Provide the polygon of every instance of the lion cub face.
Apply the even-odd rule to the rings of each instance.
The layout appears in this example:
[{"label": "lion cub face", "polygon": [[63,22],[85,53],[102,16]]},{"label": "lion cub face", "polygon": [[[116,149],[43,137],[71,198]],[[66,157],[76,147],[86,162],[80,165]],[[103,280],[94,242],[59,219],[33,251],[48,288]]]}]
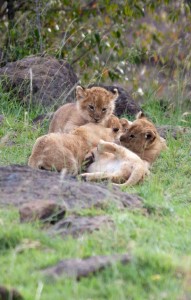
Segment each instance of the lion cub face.
[{"label": "lion cub face", "polygon": [[162,150],[165,150],[167,147],[165,141],[159,135],[154,125],[149,121],[147,119],[141,111],[137,116],[137,119],[130,125],[125,134],[123,134],[120,138],[121,145],[129,149],[138,155],[144,160],[149,161],[147,162],[151,163],[155,160]]},{"label": "lion cub face", "polygon": [[83,118],[89,122],[94,123],[101,123],[101,122],[106,120],[110,117],[114,110],[115,106],[115,101],[118,97],[118,93],[117,89],[114,89],[113,92],[108,91],[105,89],[100,87],[84,88],[80,86],[76,86],[76,92],[77,104],[79,111]]}]

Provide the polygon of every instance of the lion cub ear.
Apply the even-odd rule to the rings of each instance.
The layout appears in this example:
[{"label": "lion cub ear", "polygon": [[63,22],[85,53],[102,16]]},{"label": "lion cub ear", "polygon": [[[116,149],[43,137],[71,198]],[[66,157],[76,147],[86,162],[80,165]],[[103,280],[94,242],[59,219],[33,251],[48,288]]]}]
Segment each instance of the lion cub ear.
[{"label": "lion cub ear", "polygon": [[84,87],[80,86],[76,86],[76,97],[77,101],[83,100],[87,94],[86,89]]},{"label": "lion cub ear", "polygon": [[145,117],[145,116],[143,112],[141,110],[138,114],[137,112],[136,119],[146,118]]},{"label": "lion cub ear", "polygon": [[120,119],[119,120],[119,121],[121,125],[124,132],[129,128],[132,122],[129,122],[126,118],[122,118]]},{"label": "lion cub ear", "polygon": [[117,100],[118,96],[119,96],[118,89],[117,88],[113,88],[111,91],[111,92],[113,95],[112,99],[113,101]]},{"label": "lion cub ear", "polygon": [[150,142],[152,142],[156,137],[156,133],[153,131],[150,130],[146,132],[145,135],[145,139]]}]

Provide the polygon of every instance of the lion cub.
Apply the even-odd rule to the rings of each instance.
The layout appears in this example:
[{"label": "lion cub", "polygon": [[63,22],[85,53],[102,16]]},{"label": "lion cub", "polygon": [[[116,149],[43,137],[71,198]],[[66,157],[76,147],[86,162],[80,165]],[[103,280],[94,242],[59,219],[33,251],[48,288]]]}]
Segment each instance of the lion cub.
[{"label": "lion cub", "polygon": [[155,160],[162,150],[167,148],[165,140],[159,136],[155,127],[152,123],[148,121],[142,112],[137,115],[137,119],[129,125],[125,132],[120,137],[121,146],[115,144],[102,141],[98,144],[97,150],[93,149],[93,153],[94,162],[88,167],[87,172],[89,173],[80,174],[83,179],[94,181],[108,179],[115,183],[123,183],[120,185],[128,186],[133,185],[144,179],[145,175],[149,174],[149,167]]},{"label": "lion cub", "polygon": [[115,107],[115,101],[118,96],[118,91],[115,87],[112,92],[100,87],[84,88],[80,86],[76,86],[76,95],[77,103],[69,103],[62,106],[55,112],[52,120],[49,127],[49,133],[54,132],[60,132],[69,133],[74,129],[80,126],[84,125],[88,123],[99,123],[104,124],[109,118],[113,112]]},{"label": "lion cub", "polygon": [[144,115],[142,112],[139,112],[136,118],[128,128],[128,129],[120,138],[121,145],[129,149],[138,155],[141,159],[145,160],[151,164],[154,162],[159,155],[161,151],[167,149],[166,141],[159,135],[154,124],[149,121],[148,120]]},{"label": "lion cub", "polygon": [[54,169],[58,171],[65,169],[70,173],[75,175],[78,174],[82,167],[82,164],[84,160],[86,155],[92,148],[96,147],[100,139],[112,142],[119,139],[120,134],[118,128],[105,128],[101,125],[97,125],[92,123],[90,123],[83,126],[79,127],[69,134],[63,133],[51,133],[38,138],[35,143],[33,147],[32,153],[27,164],[33,168],[39,168],[49,170]]},{"label": "lion cub", "polygon": [[120,186],[130,186],[134,185],[143,180],[145,176],[149,173],[149,168],[148,170],[149,164],[145,161],[144,161],[137,155],[128,149],[114,143],[108,142],[101,140],[98,145],[96,150],[93,151],[94,161],[89,167],[86,173],[81,174],[80,177],[89,181],[97,181],[109,179],[116,184],[120,184]]}]

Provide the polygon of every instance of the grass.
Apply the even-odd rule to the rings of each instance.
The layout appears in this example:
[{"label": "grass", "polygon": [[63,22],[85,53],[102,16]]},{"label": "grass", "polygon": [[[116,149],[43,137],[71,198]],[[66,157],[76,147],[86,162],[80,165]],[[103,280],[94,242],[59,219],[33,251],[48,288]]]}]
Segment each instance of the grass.
[{"label": "grass", "polygon": [[[151,176],[140,185],[125,190],[138,193],[144,200],[145,210],[124,211],[109,209],[102,211],[94,209],[87,210],[80,213],[90,215],[107,214],[114,221],[115,229],[105,228],[91,234],[85,234],[78,239],[70,237],[63,239],[58,236],[50,238],[41,228],[40,223],[30,224],[20,224],[18,212],[15,208],[0,208],[0,215],[0,284],[17,288],[26,300],[78,299],[82,300],[113,299],[153,300],[157,299],[178,300],[191,299],[191,289],[190,285],[191,275],[191,237],[191,167],[190,144],[191,133],[180,136],[177,140],[168,136],[168,151],[164,152],[153,166]],[[0,165],[18,164],[26,164],[29,155],[33,144],[36,138],[47,131],[47,123],[42,127],[33,125],[31,120],[43,111],[38,107],[29,110],[18,103],[11,93],[4,93],[0,90],[1,99],[0,110],[5,118],[0,128]],[[40,270],[52,265],[65,258],[80,257],[86,257],[92,255],[104,255],[128,252],[133,256],[130,264],[124,265],[117,264],[94,275],[77,281],[63,276],[54,282],[42,276]],[[156,124],[182,125],[191,126],[191,121],[188,117],[183,120],[181,107],[178,103],[173,113],[169,107],[165,111],[153,94],[149,94],[144,104],[144,109]]]}]

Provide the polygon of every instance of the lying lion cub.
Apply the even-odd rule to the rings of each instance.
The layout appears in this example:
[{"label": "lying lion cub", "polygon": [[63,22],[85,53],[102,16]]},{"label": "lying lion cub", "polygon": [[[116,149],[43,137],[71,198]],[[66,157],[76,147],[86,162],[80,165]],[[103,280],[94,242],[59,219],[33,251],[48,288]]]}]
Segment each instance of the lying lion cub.
[{"label": "lying lion cub", "polygon": [[59,132],[70,133],[74,129],[78,127],[86,124],[90,122],[93,123],[99,123],[105,126],[104,122],[108,122],[107,121],[113,112],[115,107],[115,101],[118,96],[118,91],[115,87],[112,92],[108,91],[105,89],[100,87],[84,88],[80,86],[76,86],[76,95],[77,103],[69,103],[62,106],[55,112],[52,120],[49,127],[49,133],[54,132]]},{"label": "lying lion cub", "polygon": [[81,174],[81,177],[87,180],[94,181],[108,179],[115,183],[124,183],[120,185],[128,186],[136,184],[143,179],[149,172],[150,164],[155,160],[162,150],[166,149],[167,147],[164,139],[159,136],[154,125],[146,119],[146,118],[141,111],[138,115],[136,120],[130,124],[124,134],[120,138],[121,143],[124,147],[115,144],[102,141],[98,144],[97,150],[93,150],[94,161],[87,170],[88,173]]},{"label": "lying lion cub", "polygon": [[145,161],[144,161],[137,155],[131,151],[119,145],[110,142],[106,142],[101,140],[97,146],[97,150],[93,150],[94,161],[89,167],[87,171],[89,173],[84,173],[80,175],[80,177],[89,181],[98,181],[108,179],[114,183],[119,184],[122,186],[129,186],[134,185],[143,180],[145,176],[149,173],[149,164]]},{"label": "lying lion cub", "polygon": [[105,128],[101,125],[97,125],[92,123],[90,123],[75,129],[71,134],[57,133],[51,133],[38,138],[35,143],[33,147],[32,153],[29,159],[28,165],[34,168],[39,168],[49,170],[54,169],[60,171],[65,168],[69,173],[76,175],[80,171],[82,167],[82,163],[86,155],[92,148],[96,147],[98,143],[101,139],[112,142],[119,139],[120,134],[119,132],[119,128]]},{"label": "lying lion cub", "polygon": [[121,145],[129,149],[138,155],[141,159],[145,160],[150,163],[150,164],[154,162],[159,155],[161,151],[167,149],[166,141],[161,137],[159,135],[154,124],[149,121],[148,120],[144,115],[142,112],[139,112],[137,116],[135,121],[128,127],[128,129],[120,138]]}]

